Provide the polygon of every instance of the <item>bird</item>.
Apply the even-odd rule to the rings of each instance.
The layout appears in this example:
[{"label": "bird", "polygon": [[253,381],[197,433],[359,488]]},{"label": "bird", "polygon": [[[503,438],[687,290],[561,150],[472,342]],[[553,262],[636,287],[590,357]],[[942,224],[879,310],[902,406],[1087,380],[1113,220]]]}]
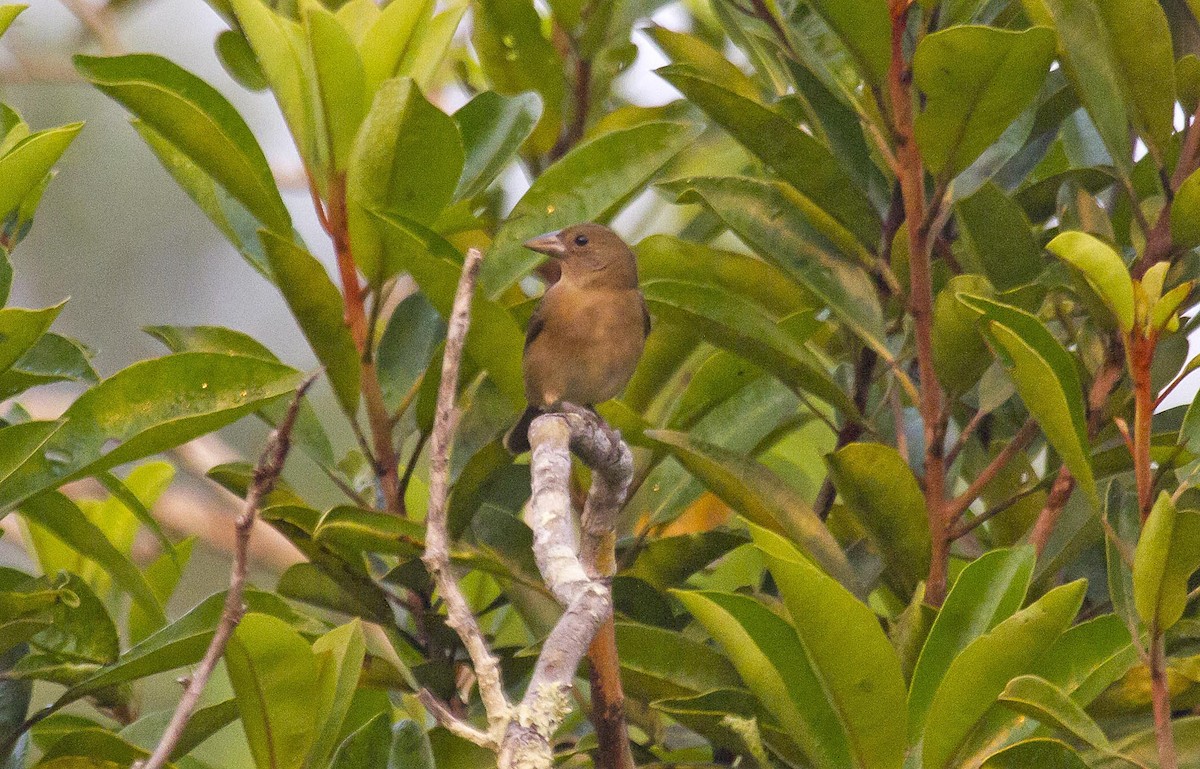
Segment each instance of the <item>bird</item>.
[{"label": "bird", "polygon": [[550,257],[560,269],[560,277],[544,293],[529,322],[524,345],[523,370],[527,408],[503,439],[506,449],[514,455],[530,450],[528,431],[533,419],[565,402],[591,408],[620,394],[633,376],[650,332],[650,316],[639,285],[635,253],[616,233],[604,225],[584,222],[525,241],[524,247]]}]

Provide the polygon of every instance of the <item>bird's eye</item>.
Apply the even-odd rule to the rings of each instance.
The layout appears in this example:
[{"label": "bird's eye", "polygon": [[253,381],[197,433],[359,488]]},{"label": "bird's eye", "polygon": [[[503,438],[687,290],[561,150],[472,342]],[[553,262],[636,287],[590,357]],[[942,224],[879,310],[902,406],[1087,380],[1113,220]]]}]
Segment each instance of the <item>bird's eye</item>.
[{"label": "bird's eye", "polygon": [[579,246],[584,246],[588,244],[588,239],[586,235],[581,235],[575,236],[574,243]]}]

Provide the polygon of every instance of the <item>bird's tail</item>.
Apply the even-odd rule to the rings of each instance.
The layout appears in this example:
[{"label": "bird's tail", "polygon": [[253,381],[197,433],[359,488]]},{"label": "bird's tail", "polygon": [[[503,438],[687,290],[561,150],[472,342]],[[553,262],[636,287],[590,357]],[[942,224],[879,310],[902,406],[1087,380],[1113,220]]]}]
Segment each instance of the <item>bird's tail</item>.
[{"label": "bird's tail", "polygon": [[534,406],[528,406],[511,429],[504,436],[503,443],[508,452],[515,456],[530,450],[529,431],[532,421],[543,412]]}]

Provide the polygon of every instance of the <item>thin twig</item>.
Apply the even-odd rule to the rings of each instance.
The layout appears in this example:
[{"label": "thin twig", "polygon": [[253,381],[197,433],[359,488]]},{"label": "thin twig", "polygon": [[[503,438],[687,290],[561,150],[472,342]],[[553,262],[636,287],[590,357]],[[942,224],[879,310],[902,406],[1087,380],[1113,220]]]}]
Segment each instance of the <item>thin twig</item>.
[{"label": "thin twig", "polygon": [[285,416],[271,434],[253,474],[253,480],[247,492],[243,510],[235,521],[236,543],[229,587],[217,628],[205,654],[189,683],[156,748],[146,761],[137,765],[141,769],[161,769],[167,763],[181,738],[208,681],[246,609],[243,599],[248,570],[248,555],[250,535],[262,501],[271,491],[283,468],[290,446],[290,437],[303,397],[318,375],[313,373],[300,385]]},{"label": "thin twig", "polygon": [[999,473],[1037,435],[1037,422],[1030,417],[1013,437],[977,476],[965,492],[947,504],[945,514],[947,520],[953,522],[974,502]]},{"label": "thin twig", "polygon": [[[456,398],[460,364],[470,321],[470,306],[482,258],[479,250],[471,249],[467,253],[448,326],[430,453],[430,496],[426,522],[426,549],[422,558],[446,607],[447,623],[460,637],[472,661],[489,724],[487,739],[480,744],[497,750],[512,707],[505,693],[498,659],[489,647],[482,630],[452,572],[449,553],[449,538],[447,528],[450,454],[456,422]],[[430,709],[436,717],[439,711]]]}]

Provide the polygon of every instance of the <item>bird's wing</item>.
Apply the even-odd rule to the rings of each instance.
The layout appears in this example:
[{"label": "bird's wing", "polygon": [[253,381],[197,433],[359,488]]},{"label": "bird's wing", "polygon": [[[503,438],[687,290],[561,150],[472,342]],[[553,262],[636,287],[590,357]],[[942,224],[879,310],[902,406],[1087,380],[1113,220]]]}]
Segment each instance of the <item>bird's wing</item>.
[{"label": "bird's wing", "polygon": [[532,343],[542,331],[545,325],[544,308],[544,302],[538,304],[529,320],[527,327],[524,348],[527,350]]},{"label": "bird's wing", "polygon": [[643,318],[644,336],[648,337],[651,330],[651,317],[644,297],[639,292],[639,297],[641,305],[642,314]]}]

